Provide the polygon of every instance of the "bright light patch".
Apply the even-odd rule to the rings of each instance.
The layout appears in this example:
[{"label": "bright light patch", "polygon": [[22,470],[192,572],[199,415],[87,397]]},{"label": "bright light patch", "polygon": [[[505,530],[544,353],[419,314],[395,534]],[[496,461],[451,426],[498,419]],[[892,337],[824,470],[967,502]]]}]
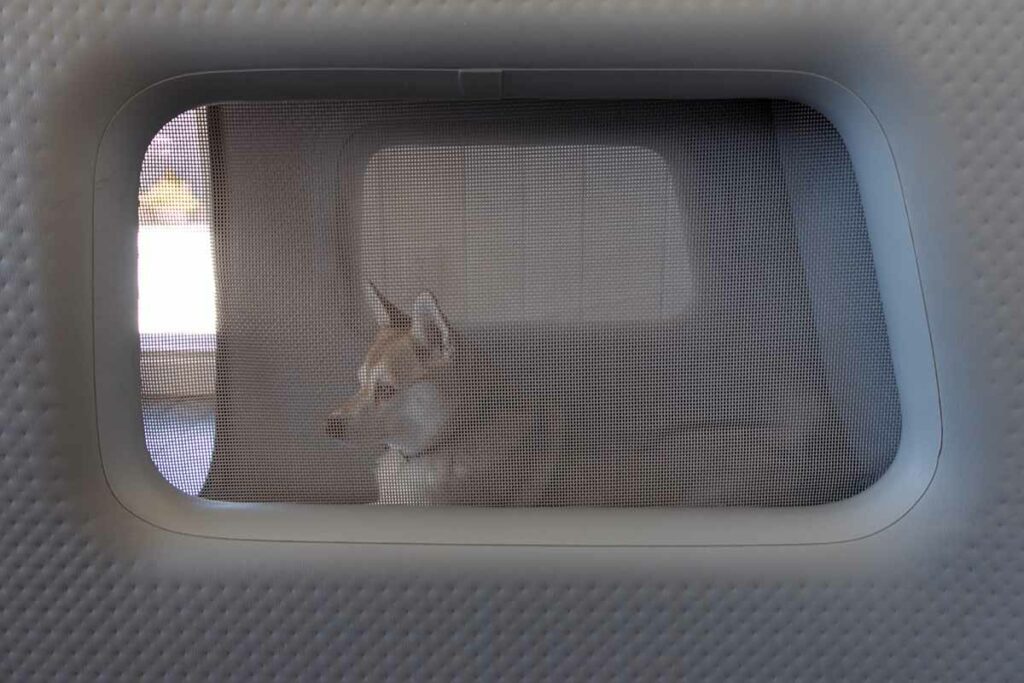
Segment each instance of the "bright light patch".
[{"label": "bright light patch", "polygon": [[143,334],[214,334],[216,330],[216,317],[214,276],[210,232],[205,226],[189,225],[169,225],[144,227],[138,232],[139,266],[139,332]]}]

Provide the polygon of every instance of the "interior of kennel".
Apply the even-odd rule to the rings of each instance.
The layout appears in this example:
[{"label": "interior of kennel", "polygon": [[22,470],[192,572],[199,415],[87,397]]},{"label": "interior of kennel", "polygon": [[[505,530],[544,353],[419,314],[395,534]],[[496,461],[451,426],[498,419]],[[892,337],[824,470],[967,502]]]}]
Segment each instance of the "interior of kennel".
[{"label": "interior of kennel", "polygon": [[[460,381],[499,397],[451,449],[486,469],[486,488],[452,498],[455,503],[514,506],[802,506],[838,501],[865,490],[887,470],[901,441],[901,408],[867,223],[855,172],[843,139],[825,116],[806,105],[780,99],[598,100],[230,102],[190,109],[166,124],[147,149],[139,185],[139,348],[142,414],[147,451],[164,479],[188,494],[226,502],[369,503],[380,498],[375,466],[385,445],[340,443],[323,432],[328,413],[356,391],[358,367],[376,330],[364,290],[368,281],[406,311],[421,291],[432,291],[452,328],[488,362],[461,368]],[[491,463],[510,395],[538,408],[551,437],[504,449],[510,457]],[[536,461],[554,462],[540,496],[517,498]]]}]

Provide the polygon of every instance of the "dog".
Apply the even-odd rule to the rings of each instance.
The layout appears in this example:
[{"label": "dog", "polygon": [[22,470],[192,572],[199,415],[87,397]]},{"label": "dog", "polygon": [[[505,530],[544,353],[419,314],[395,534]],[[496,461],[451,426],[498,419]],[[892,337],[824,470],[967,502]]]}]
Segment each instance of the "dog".
[{"label": "dog", "polygon": [[375,466],[380,503],[415,505],[462,504],[505,505],[542,505],[557,461],[556,430],[551,428],[551,413],[520,394],[511,378],[451,327],[432,292],[420,292],[408,314],[387,299],[372,282],[366,282],[366,295],[377,324],[377,333],[358,371],[359,391],[329,415],[326,426],[327,435],[383,449]]},{"label": "dog", "polygon": [[[636,506],[810,504],[821,489],[816,483],[836,475],[821,451],[842,451],[841,442],[823,443],[816,435],[830,432],[820,399],[800,388],[780,388],[767,398],[782,411],[776,420],[733,424],[682,422],[646,429],[644,394],[612,402],[615,415],[588,414],[590,399],[546,397],[534,381],[524,383],[535,390],[525,395],[522,378],[498,366],[473,342],[453,328],[431,291],[420,292],[408,313],[387,299],[372,282],[366,282],[366,296],[376,322],[376,334],[358,371],[359,390],[327,417],[326,435],[364,446],[374,453],[380,504],[520,506]],[[680,389],[633,381],[629,386],[671,394]]]}]

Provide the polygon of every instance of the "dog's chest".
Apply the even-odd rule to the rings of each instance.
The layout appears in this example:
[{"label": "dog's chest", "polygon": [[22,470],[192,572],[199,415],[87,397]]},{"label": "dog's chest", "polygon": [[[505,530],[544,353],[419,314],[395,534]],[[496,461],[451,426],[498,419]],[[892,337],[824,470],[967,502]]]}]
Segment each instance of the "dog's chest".
[{"label": "dog's chest", "polygon": [[446,474],[444,465],[433,458],[421,457],[408,458],[399,450],[393,447],[388,447],[378,463],[376,475],[379,491],[379,504],[427,505],[438,502],[441,486]]}]

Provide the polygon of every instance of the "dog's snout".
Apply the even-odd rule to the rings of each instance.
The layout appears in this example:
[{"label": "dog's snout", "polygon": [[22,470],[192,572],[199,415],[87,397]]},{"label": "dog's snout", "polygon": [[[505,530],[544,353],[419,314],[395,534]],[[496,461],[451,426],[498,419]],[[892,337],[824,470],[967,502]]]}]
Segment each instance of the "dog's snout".
[{"label": "dog's snout", "polygon": [[329,437],[337,439],[345,438],[346,428],[344,418],[331,416],[327,421],[325,428],[325,434]]}]

